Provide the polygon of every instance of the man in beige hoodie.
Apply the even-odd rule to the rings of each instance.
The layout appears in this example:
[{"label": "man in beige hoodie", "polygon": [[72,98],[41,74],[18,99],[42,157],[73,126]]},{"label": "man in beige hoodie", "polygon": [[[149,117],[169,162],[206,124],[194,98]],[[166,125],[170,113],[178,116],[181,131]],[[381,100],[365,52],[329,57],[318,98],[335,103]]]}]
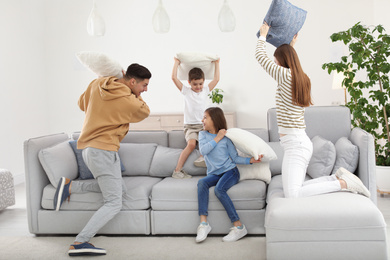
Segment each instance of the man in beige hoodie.
[{"label": "man in beige hoodie", "polygon": [[114,77],[105,77],[96,79],[90,83],[87,89],[80,97],[78,103],[81,110],[85,112],[85,118],[81,134],[77,143],[78,149],[83,149],[82,155],[85,163],[98,183],[85,183],[71,180],[64,177],[59,181],[54,200],[54,208],[58,210],[71,193],[96,192],[102,192],[104,205],[96,211],[84,228],[78,235],[68,251],[70,256],[95,255],[105,255],[107,251],[102,248],[98,248],[89,243],[90,239],[110,220],[122,209],[122,194],[126,194],[126,187],[123,182],[118,151],[121,141],[129,131],[129,123],[139,122],[149,116],[150,110],[141,97],[141,93],[147,90],[151,74],[148,69],[138,64],[131,64],[121,79]]}]

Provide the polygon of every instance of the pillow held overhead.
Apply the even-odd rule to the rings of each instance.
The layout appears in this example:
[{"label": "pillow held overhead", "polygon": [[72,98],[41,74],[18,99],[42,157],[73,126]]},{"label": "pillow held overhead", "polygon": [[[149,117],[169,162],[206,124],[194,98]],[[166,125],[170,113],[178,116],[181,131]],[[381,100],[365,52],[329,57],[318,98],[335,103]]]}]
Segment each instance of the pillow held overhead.
[{"label": "pillow held overhead", "polygon": [[[306,19],[307,11],[304,10],[293,5],[286,0],[273,0],[267,13],[264,20],[270,27],[270,29],[266,38],[266,41],[277,47],[283,44],[289,44],[292,40],[295,34],[297,34],[301,29]],[[257,34],[258,38],[260,35],[260,31]]]},{"label": "pillow held overhead", "polygon": [[206,79],[213,79],[214,75],[215,65],[211,62],[218,60],[220,56],[213,54],[204,53],[190,52],[181,52],[176,54],[176,58],[180,60],[180,64],[178,68],[178,73],[177,75],[179,80],[188,80],[188,73],[191,69],[196,67],[201,69],[204,73]]},{"label": "pillow held overhead", "polygon": [[117,61],[111,58],[107,55],[103,53],[90,51],[82,51],[77,53],[76,52],[76,56],[81,63],[86,67],[96,74],[100,77],[114,76],[118,78],[123,78],[122,72],[123,68]]}]

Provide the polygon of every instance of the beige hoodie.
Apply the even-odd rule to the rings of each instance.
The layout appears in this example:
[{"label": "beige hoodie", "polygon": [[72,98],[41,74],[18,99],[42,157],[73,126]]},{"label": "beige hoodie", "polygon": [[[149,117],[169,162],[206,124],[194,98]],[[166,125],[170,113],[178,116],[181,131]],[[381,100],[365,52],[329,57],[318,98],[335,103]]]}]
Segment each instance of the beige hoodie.
[{"label": "beige hoodie", "polygon": [[139,97],[137,98],[131,91],[129,87],[121,83],[117,82],[115,77],[104,77],[93,80],[85,91],[79,98],[78,104],[81,109],[86,115],[81,133],[77,145],[78,149],[83,149],[89,147],[112,151],[118,151],[121,141],[125,136],[129,129],[129,123],[133,123],[141,121],[149,116],[150,110],[146,103]]}]

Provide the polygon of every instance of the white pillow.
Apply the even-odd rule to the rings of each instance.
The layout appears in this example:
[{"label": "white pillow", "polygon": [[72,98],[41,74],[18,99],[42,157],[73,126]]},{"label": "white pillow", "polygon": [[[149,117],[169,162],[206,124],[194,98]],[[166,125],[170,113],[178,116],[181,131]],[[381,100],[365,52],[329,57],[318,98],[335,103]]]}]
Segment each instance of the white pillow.
[{"label": "white pillow", "polygon": [[77,57],[82,64],[100,77],[113,76],[119,78],[123,77],[122,71],[123,69],[121,65],[116,61],[103,53],[90,51],[81,51],[76,54]]},{"label": "white pillow", "polygon": [[[240,173],[240,181],[250,179],[256,179],[261,180],[269,184],[271,180],[271,175],[270,166],[269,162],[259,162],[261,163],[256,163],[248,165],[238,164],[237,163],[237,167]],[[238,150],[238,154],[243,157],[247,157],[249,156],[245,154]]]},{"label": "white pillow", "polygon": [[245,165],[237,164],[237,167],[240,173],[240,181],[248,179],[256,179],[261,180],[269,184],[271,180],[271,173],[269,165],[269,162],[260,162],[262,163],[257,163],[250,165]]},{"label": "white pillow", "polygon": [[61,177],[65,177],[72,180],[78,178],[78,167],[76,157],[71,146],[70,146],[68,141],[66,141],[55,145],[51,147],[40,150],[38,156],[42,166],[46,173],[52,185],[56,188]]},{"label": "white pillow", "polygon": [[259,155],[263,155],[262,161],[265,162],[277,159],[277,157],[273,149],[263,140],[261,138],[250,132],[239,128],[231,128],[227,130],[226,136],[233,142],[237,149],[244,153],[253,157],[257,160]]},{"label": "white pillow", "polygon": [[191,69],[196,67],[202,69],[206,79],[213,79],[214,75],[215,65],[211,62],[219,59],[218,55],[204,53],[188,52],[181,52],[176,54],[176,58],[180,60],[180,64],[178,68],[178,79],[183,80],[188,80],[188,74]]}]

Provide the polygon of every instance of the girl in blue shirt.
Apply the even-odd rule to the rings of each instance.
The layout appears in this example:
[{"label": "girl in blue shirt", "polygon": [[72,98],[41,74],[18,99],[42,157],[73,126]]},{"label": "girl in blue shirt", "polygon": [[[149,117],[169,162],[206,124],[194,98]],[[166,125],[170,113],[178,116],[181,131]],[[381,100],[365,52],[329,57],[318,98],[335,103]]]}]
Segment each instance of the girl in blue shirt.
[{"label": "girl in blue shirt", "polygon": [[205,130],[199,133],[199,145],[201,154],[204,156],[207,168],[207,176],[199,180],[198,185],[198,206],[201,224],[199,226],[197,232],[196,242],[200,242],[204,241],[211,230],[211,227],[207,221],[209,196],[209,188],[215,186],[215,194],[224,207],[233,225],[229,234],[223,237],[223,241],[228,242],[236,241],[246,235],[247,231],[245,227],[241,222],[233,204],[227,193],[228,189],[239,182],[240,176],[236,164],[251,164],[261,162],[261,154],[258,160],[238,156],[237,150],[231,140],[225,137],[227,126],[223,111],[217,107],[211,107],[206,110],[202,122]]}]

